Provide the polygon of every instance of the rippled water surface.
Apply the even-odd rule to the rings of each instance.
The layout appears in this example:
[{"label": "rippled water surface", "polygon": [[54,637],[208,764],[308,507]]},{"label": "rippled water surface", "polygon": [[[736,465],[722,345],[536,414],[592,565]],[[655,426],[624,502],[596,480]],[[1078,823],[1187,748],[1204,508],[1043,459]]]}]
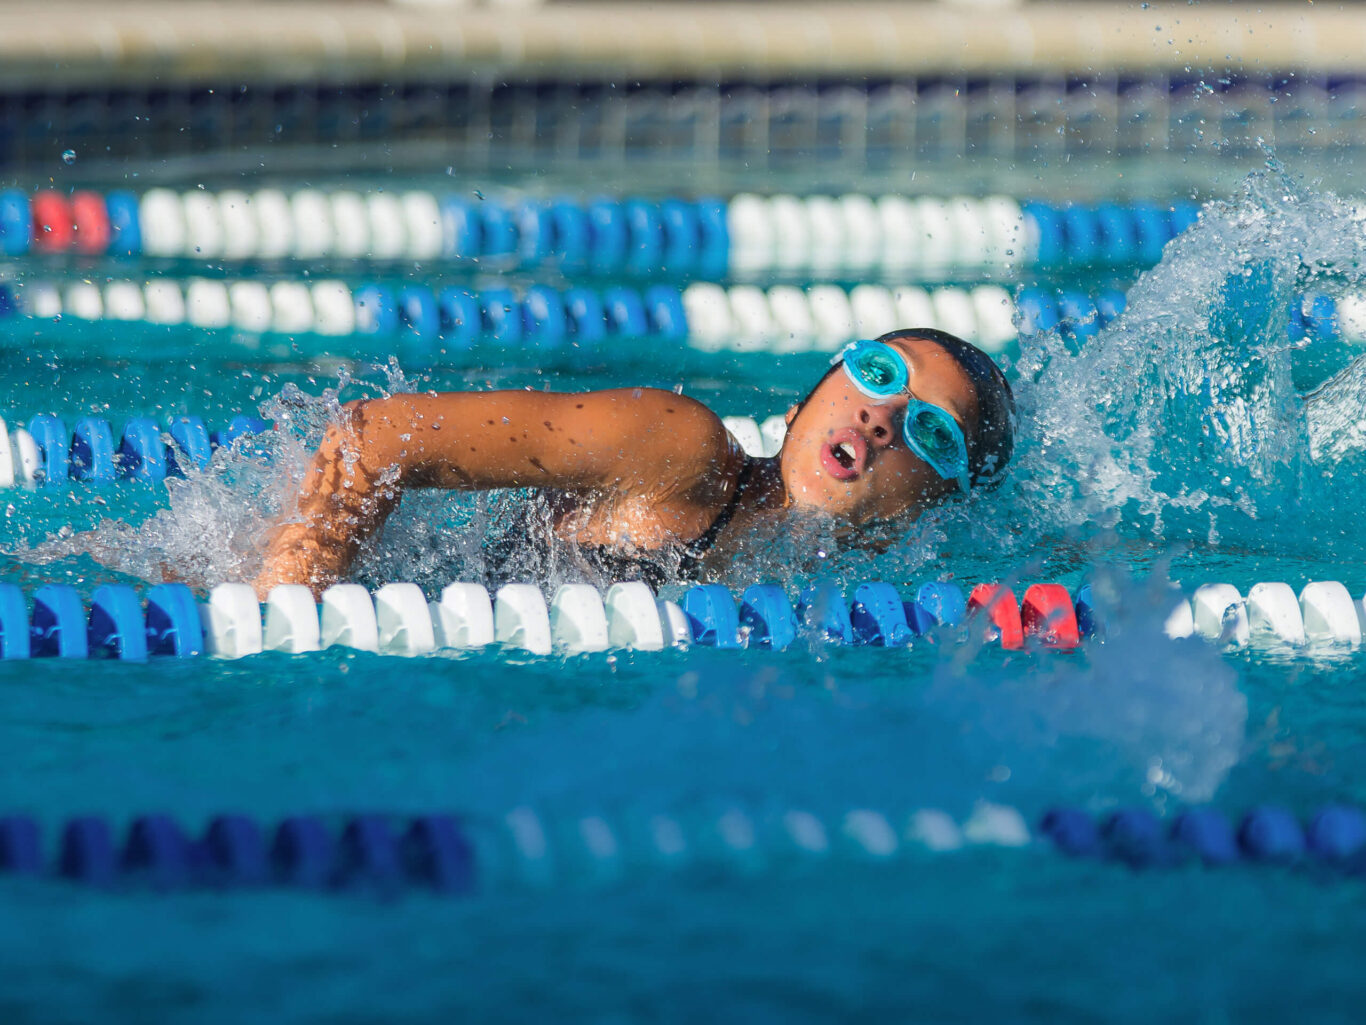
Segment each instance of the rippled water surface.
[{"label": "rippled water surface", "polygon": [[[514,808],[536,809],[560,854],[539,881],[523,879],[510,854],[481,863],[481,889],[467,900],[405,894],[104,894],[47,882],[4,880],[0,1009],[6,1021],[236,1021],[252,1011],[277,1021],[830,1021],[1355,1020],[1365,989],[1357,965],[1366,895],[1361,880],[1303,867],[1148,870],[1064,859],[1043,846],[934,853],[907,843],[895,858],[798,858],[763,839],[774,816],[799,808],[836,823],[851,809],[879,809],[900,826],[915,809],[939,807],[961,821],[984,801],[1016,808],[1032,823],[1049,806],[1176,808],[1206,802],[1233,813],[1270,801],[1304,814],[1331,801],[1366,803],[1364,656],[1350,651],[1224,651],[1161,634],[1175,583],[1341,580],[1358,596],[1366,589],[1356,424],[1366,387],[1353,350],[1322,341],[1288,342],[1288,305],[1299,292],[1359,289],[1365,244],[1353,205],[1306,189],[1271,170],[1205,216],[1130,293],[1129,311],[1097,339],[1027,338],[1010,359],[1023,422],[1019,464],[1002,489],[897,529],[886,552],[854,552],[815,534],[755,541],[713,573],[726,582],[886,579],[902,586],[930,578],[1097,581],[1111,597],[1109,640],[1072,654],[979,650],[955,636],[909,650],[832,650],[813,642],[784,653],[698,651],[540,659],[485,652],[401,661],[343,652],[214,664],[0,664],[0,808],[35,814],[51,827],[70,814],[169,812],[196,828],[214,813],[458,812],[494,824]],[[54,324],[9,339],[0,358],[0,405],[9,417],[195,413],[214,423],[242,410],[290,415],[294,430],[167,488],[56,489],[0,495],[4,578],[22,582],[135,580],[186,565],[211,578],[250,564],[255,534],[327,413],[326,388],[346,399],[398,387],[680,385],[721,412],[768,416],[801,397],[828,357],[625,353],[610,365],[569,355],[557,365],[388,369],[321,359],[305,339],[244,351],[196,338]],[[362,566],[361,579],[412,578],[429,587],[483,570],[476,541],[524,498],[470,499],[423,495],[406,503]],[[651,816],[666,812],[698,835],[732,808],[760,825],[755,850],[668,866],[637,855],[630,839]],[[564,840],[586,815],[616,823],[625,853],[604,865]]]}]

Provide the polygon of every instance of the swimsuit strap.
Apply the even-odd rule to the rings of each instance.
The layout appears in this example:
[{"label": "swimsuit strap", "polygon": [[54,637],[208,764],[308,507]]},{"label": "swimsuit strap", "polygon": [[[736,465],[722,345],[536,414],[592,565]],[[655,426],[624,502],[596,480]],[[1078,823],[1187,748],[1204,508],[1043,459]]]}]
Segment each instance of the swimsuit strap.
[{"label": "swimsuit strap", "polygon": [[751,478],[755,462],[747,456],[740,472],[735,490],[728,502],[704,533],[686,546],[686,556],[691,559],[698,559],[713,546],[721,533],[733,518]]}]

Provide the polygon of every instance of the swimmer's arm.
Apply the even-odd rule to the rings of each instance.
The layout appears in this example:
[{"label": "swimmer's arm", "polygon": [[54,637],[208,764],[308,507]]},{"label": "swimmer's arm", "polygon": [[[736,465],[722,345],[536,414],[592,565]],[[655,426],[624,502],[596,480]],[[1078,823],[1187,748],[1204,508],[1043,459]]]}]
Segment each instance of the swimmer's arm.
[{"label": "swimmer's arm", "polygon": [[722,502],[737,454],[720,420],[699,402],[655,389],[622,389],[582,394],[507,392],[402,395],[345,406],[342,423],[329,431],[301,482],[298,520],[275,529],[269,541],[257,589],[263,594],[278,582],[301,582],[319,590],[345,575],[364,540],[380,527],[407,486],[461,489],[536,487],[583,493],[658,495],[705,512]]}]

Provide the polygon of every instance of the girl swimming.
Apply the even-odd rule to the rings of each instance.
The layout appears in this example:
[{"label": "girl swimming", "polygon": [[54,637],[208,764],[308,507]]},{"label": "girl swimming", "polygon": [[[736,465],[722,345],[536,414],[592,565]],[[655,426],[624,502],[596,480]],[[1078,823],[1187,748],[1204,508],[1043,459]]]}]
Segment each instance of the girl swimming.
[{"label": "girl swimming", "polygon": [[668,561],[687,577],[707,551],[726,548],[756,522],[796,511],[819,512],[853,525],[911,516],[954,495],[998,480],[1013,451],[1013,399],[1004,377],[989,357],[963,340],[936,330],[910,329],[847,345],[809,395],[786,413],[787,431],[780,454],[770,460],[747,457],[709,408],[672,392],[639,387],[577,394],[500,391],[481,393],[402,394],[352,403],[325,437],[304,476],[294,517],[272,529],[256,586],[262,597],[277,583],[304,583],[317,592],[346,576],[363,542],[380,528],[407,488],[538,488],[550,500],[556,535],[580,547],[598,567],[616,578],[642,577],[657,585]]}]

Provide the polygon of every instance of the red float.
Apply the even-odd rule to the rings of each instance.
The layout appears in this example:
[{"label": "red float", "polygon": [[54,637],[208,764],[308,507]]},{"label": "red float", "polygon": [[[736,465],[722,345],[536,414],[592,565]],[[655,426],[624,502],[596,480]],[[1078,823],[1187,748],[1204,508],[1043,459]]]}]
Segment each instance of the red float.
[{"label": "red float", "polygon": [[79,252],[91,254],[104,254],[108,249],[112,237],[106,201],[102,195],[91,191],[78,191],[71,196],[70,203],[75,232],[73,242],[74,248]]},{"label": "red float", "polygon": [[33,249],[42,252],[53,252],[66,251],[71,247],[74,229],[74,221],[71,206],[65,196],[53,190],[45,190],[34,193],[31,202],[33,241]]},{"label": "red float", "polygon": [[1014,595],[1010,589],[997,584],[978,584],[970,593],[967,604],[970,614],[978,610],[984,610],[994,628],[992,632],[1005,649],[1019,649],[1023,647],[1024,635],[1020,608]]},{"label": "red float", "polygon": [[1025,634],[1050,648],[1070,649],[1080,645],[1080,634],[1074,605],[1066,589],[1057,584],[1035,584],[1026,589],[1021,608],[1021,618]]}]

